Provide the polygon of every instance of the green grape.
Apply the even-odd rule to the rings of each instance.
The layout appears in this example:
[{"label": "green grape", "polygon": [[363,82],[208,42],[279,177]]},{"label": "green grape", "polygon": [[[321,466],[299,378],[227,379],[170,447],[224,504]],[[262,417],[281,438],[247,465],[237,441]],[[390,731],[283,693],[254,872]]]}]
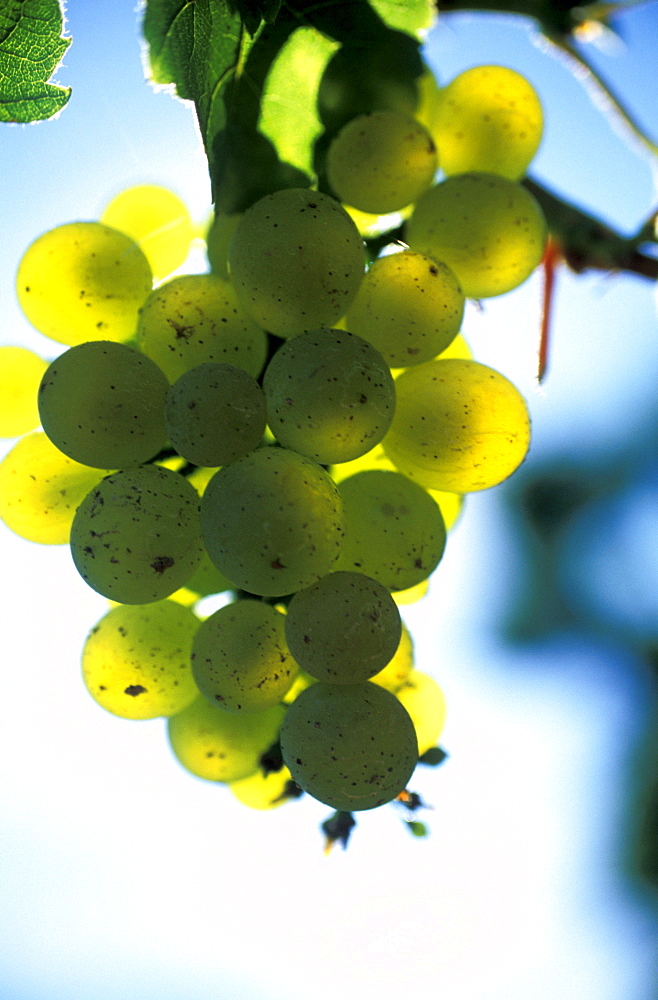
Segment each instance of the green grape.
[{"label": "green grape", "polygon": [[369,679],[373,682],[393,693],[398,692],[405,682],[414,667],[414,654],[413,641],[406,625],[402,621],[401,636],[397,649],[393,656],[383,668]]},{"label": "green grape", "polygon": [[454,272],[466,296],[475,299],[500,295],[515,288],[526,280],[541,260],[547,236],[546,221],[538,202],[521,184],[490,173],[464,173],[446,179],[421,196],[407,225],[406,238],[409,247],[446,263]]},{"label": "green grape", "polygon": [[134,240],[118,230],[94,221],[63,224],[41,235],[26,250],[19,265],[16,281],[18,301],[26,317],[41,333],[60,343],[72,345],[95,340],[125,341],[132,337],[136,328],[138,311],[152,290],[152,272],[146,256]]},{"label": "green grape", "polygon": [[165,375],[152,360],[130,347],[109,341],[93,341],[70,348],[49,365],[42,378],[38,394],[39,413],[44,431],[59,449],[74,460],[89,466],[104,468],[123,468],[138,465],[148,460],[162,448],[166,440],[163,410],[169,385]]},{"label": "green grape", "polygon": [[203,552],[199,524],[199,497],[195,489],[179,474],[161,466],[147,465],[134,469],[121,471],[102,480],[80,504],[73,520],[70,541],[74,564],[88,585],[109,599],[126,604],[143,604],[164,599],[186,583],[199,564]]},{"label": "green grape", "polygon": [[341,684],[359,683],[367,680],[384,668],[394,655],[401,638],[401,620],[397,606],[384,586],[362,572],[330,572],[314,584],[293,594],[285,619],[285,633],[290,651],[302,668],[318,680]]},{"label": "green grape", "polygon": [[[364,455],[352,461],[333,466],[330,471],[335,482],[339,483],[358,472],[371,470],[398,471],[380,443]],[[424,488],[439,506],[446,530],[450,530],[456,524],[463,507],[463,497],[456,493]]]},{"label": "green grape", "polygon": [[47,362],[30,350],[16,346],[0,346],[0,437],[17,437],[38,428],[40,422],[37,404],[37,392],[40,380],[47,366]]},{"label": "green grape", "polygon": [[271,360],[264,374],[263,387],[267,403],[268,424],[272,432],[283,446],[300,452],[323,464],[338,463],[356,458],[382,439],[392,420],[395,404],[394,383],[387,364],[376,348],[360,337],[335,329],[321,329],[295,337],[280,347]]},{"label": "green grape", "polygon": [[432,134],[441,152],[441,166],[446,176],[482,170],[517,181],[524,175],[540,144],[543,128],[543,114],[541,102],[534,88],[521,74],[505,66],[485,65],[471,68],[461,73],[440,91],[433,123]]},{"label": "green grape", "polygon": [[92,468],[75,462],[57,449],[43,432],[38,431],[21,437],[0,463],[0,517],[13,532],[30,541],[43,544],[63,544],[69,541],[71,526],[77,507],[106,474],[107,470]]},{"label": "green grape", "polygon": [[140,720],[173,715],[190,705],[199,694],[193,678],[190,663],[193,638],[201,622],[192,611],[169,599],[142,606],[132,605],[114,607],[92,628],[83,647],[82,662],[83,681],[94,700],[106,710],[122,718]]},{"label": "green grape", "polygon": [[289,787],[292,783],[290,772],[284,765],[279,771],[265,773],[261,770],[244,778],[228,783],[229,789],[238,801],[250,808],[257,810],[266,810],[278,807],[296,797],[295,793],[290,794]]},{"label": "green grape", "polygon": [[192,220],[184,202],[173,192],[162,186],[143,184],[124,189],[107,204],[101,216],[101,222],[126,234],[136,241],[144,252],[152,269],[154,280],[160,281],[184,263],[188,255],[193,234]]},{"label": "green grape", "polygon": [[314,582],[330,570],[338,557],[343,538],[342,504],[336,487],[328,473],[312,460],[284,448],[265,446],[219,470],[209,483],[201,500],[201,524],[204,543],[213,562],[237,587],[253,594],[273,596],[290,594]]},{"label": "green grape", "polygon": [[218,211],[214,215],[206,234],[206,244],[208,260],[212,273],[226,280],[229,276],[228,267],[228,257],[229,245],[242,213],[236,213],[228,214]]},{"label": "green grape", "polygon": [[170,387],[164,409],[165,424],[171,443],[178,453],[188,461],[200,466],[223,466],[249,453],[261,442],[266,426],[266,405],[263,391],[253,376],[243,369],[230,364],[206,363],[188,370]]},{"label": "green grape", "polygon": [[396,693],[396,697],[409,713],[415,729],[418,743],[419,755],[423,755],[428,750],[437,745],[444,728],[446,715],[446,705],[445,696],[441,688],[433,678],[414,668],[407,676],[403,685]]},{"label": "green grape", "polygon": [[182,766],[197,777],[216,782],[231,782],[253,775],[258,771],[261,757],[276,740],[286,710],[279,704],[259,712],[243,713],[227,712],[208,701],[204,696],[200,695],[190,706],[169,718],[167,725],[169,742],[174,754]]},{"label": "green grape", "polygon": [[282,756],[294,780],[310,795],[338,810],[350,811],[374,808],[395,798],[406,786],[417,763],[418,749],[413,722],[395,695],[374,684],[367,682],[342,685],[319,682],[309,687],[288,707],[280,735]]},{"label": "green grape", "polygon": [[140,312],[137,332],[140,349],[157,363],[172,383],[191,368],[209,362],[229,363],[245,370],[255,377],[260,374],[267,354],[267,338],[265,333],[245,312],[239,303],[234,289],[228,281],[212,274],[191,274],[173,278],[156,288],[147,299]]},{"label": "green grape", "polygon": [[327,179],[335,195],[342,201],[364,212],[382,214],[397,211],[416,201],[432,185],[438,164],[436,148],[432,138],[423,125],[407,115],[396,111],[382,110],[359,115],[345,125],[328,147],[326,165]]},{"label": "green grape", "polygon": [[447,348],[459,332],[464,312],[464,296],[456,277],[447,265],[414,251],[402,251],[377,259],[367,273],[345,317],[347,329],[374,344],[390,367],[405,367],[430,360]]},{"label": "green grape", "polygon": [[299,669],[287,646],[284,630],[285,616],[270,605],[256,600],[238,600],[219,609],[202,623],[194,640],[192,655],[192,672],[198,688],[207,699],[232,712],[260,711],[280,702],[292,684]]},{"label": "green grape", "polygon": [[356,226],[340,204],[327,195],[306,189],[292,188],[277,191],[262,198],[247,210],[238,223],[229,248],[229,270],[238,296],[245,310],[264,328],[282,337],[289,337],[324,326],[330,326],[343,314],[356,293],[365,269],[365,250]]},{"label": "green grape", "polygon": [[400,471],[426,488],[465,493],[491,488],[509,477],[525,458],[530,444],[530,419],[526,403],[516,387],[500,373],[474,360],[445,359],[430,362],[407,370],[396,379],[397,403],[395,417],[383,444],[386,454]]},{"label": "green grape", "polygon": [[335,569],[363,572],[377,580],[390,590],[404,590],[428,578],[441,560],[445,548],[446,534],[440,508],[424,489],[396,471],[372,470],[353,474],[338,485],[344,508],[345,538]]}]

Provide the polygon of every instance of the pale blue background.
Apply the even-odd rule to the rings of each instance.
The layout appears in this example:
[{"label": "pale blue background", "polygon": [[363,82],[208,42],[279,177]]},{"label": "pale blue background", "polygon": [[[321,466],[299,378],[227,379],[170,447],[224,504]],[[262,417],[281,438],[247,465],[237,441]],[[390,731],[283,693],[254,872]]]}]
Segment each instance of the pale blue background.
[{"label": "pale blue background", "polygon": [[[649,683],[632,651],[595,624],[588,634],[565,627],[533,646],[508,646],[501,631],[524,577],[505,487],[471,498],[426,600],[404,611],[416,642],[418,664],[445,687],[450,711],[443,742],[451,757],[442,769],[419,771],[413,785],[431,805],[428,841],[413,841],[396,806],[362,815],[349,850],[324,857],[318,826],[330,810],[308,799],[267,814],[249,812],[224,791],[185,774],[168,752],[162,720],[136,724],[114,718],[93,704],[79,680],[79,653],[85,633],[107,606],[78,579],[65,547],[36,547],[0,530],[0,803],[0,996],[5,1000],[207,1000],[371,1000],[436,1000],[656,1000],[656,910],[621,874],[628,792],[651,703]],[[69,106],[56,122],[1,130],[0,343],[24,343],[46,354],[53,348],[27,326],[14,303],[13,279],[20,256],[34,236],[60,222],[97,217],[109,197],[132,182],[157,182],[174,187],[201,221],[210,209],[204,158],[189,108],[144,85],[133,3],[71,2],[67,27],[75,39],[58,78],[75,89]],[[478,358],[505,372],[528,396],[535,440],[526,469],[568,452],[578,463],[615,461],[617,455],[655,450],[658,333],[653,288],[641,279],[562,275],[559,284],[549,379],[540,390],[534,380],[539,310],[538,281],[468,313],[465,328]],[[445,17],[428,41],[428,56],[441,81],[476,63],[500,62],[526,73],[544,100],[548,125],[534,173],[625,232],[632,232],[657,202],[651,164],[609,127],[561,61],[547,57],[520,18]],[[641,496],[619,509],[581,517],[568,540],[581,571],[564,582],[575,600],[585,592],[593,623],[617,618],[631,635],[658,622],[658,478],[649,462]],[[624,18],[627,44],[591,54],[657,137],[658,7],[650,2]]]}]

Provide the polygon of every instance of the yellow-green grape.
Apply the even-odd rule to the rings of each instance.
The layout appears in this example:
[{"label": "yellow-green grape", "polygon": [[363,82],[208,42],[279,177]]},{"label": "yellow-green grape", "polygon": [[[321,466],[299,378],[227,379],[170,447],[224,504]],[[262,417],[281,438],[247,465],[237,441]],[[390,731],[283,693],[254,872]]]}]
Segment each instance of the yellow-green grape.
[{"label": "yellow-green grape", "polygon": [[164,599],[186,583],[200,563],[202,551],[199,523],[199,497],[195,489],[178,473],[155,465],[146,465],[135,469],[121,471],[104,479],[90,492],[77,509],[71,529],[70,543],[74,564],[88,585],[109,599],[125,604],[143,604]]},{"label": "yellow-green grape", "polygon": [[445,548],[446,532],[439,506],[425,490],[398,472],[373,470],[358,473],[342,481],[339,486],[345,516],[345,538],[335,569],[362,572],[382,583],[389,590],[403,590],[423,581],[433,572],[441,559]]},{"label": "yellow-green grape", "polygon": [[195,367],[183,374],[170,388],[165,402],[164,417],[169,439],[176,451],[188,461],[200,466],[223,466],[249,453],[262,441],[266,423],[266,405],[263,390],[254,377],[244,370],[233,365],[220,363],[207,363]]},{"label": "yellow-green grape", "polygon": [[316,683],[316,679],[305,671],[300,669],[290,689],[287,691],[282,700],[284,704],[291,704],[299,695],[304,690],[312,684]]},{"label": "yellow-green grape", "polygon": [[514,289],[526,280],[542,259],[547,234],[546,221],[538,202],[520,183],[489,173],[466,173],[449,177],[425,193],[419,200],[407,225],[406,240],[411,248],[444,262],[454,271],[465,295],[477,299],[499,295]]},{"label": "yellow-green grape", "polygon": [[0,351],[0,437],[17,437],[33,430],[39,426],[40,421],[37,404],[37,392],[40,380],[47,366],[47,362],[35,353],[25,348],[14,346],[1,346]]},{"label": "yellow-green grape", "polygon": [[413,251],[403,251],[377,259],[367,273],[345,317],[347,330],[374,344],[390,367],[405,367],[430,360],[447,348],[460,330],[464,309],[464,295],[456,277],[447,264]]},{"label": "yellow-green grape", "polygon": [[[371,470],[398,471],[380,443],[364,455],[352,461],[332,466],[330,472],[335,482],[339,483],[358,472]],[[455,493],[425,488],[440,508],[446,530],[450,530],[456,522],[461,512],[463,505],[463,497]]]},{"label": "yellow-green grape", "polygon": [[135,241],[123,233],[99,222],[83,221],[61,225],[41,235],[28,247],[19,264],[16,281],[18,301],[26,317],[41,333],[58,342],[71,346],[94,340],[126,341],[135,334],[138,312],[152,289],[152,272],[147,258]]},{"label": "yellow-green grape", "polygon": [[273,356],[264,374],[263,387],[267,403],[267,416],[270,429],[283,446],[298,451],[323,464],[339,463],[357,458],[382,439],[392,420],[395,404],[394,382],[388,366],[378,350],[365,340],[348,332],[334,329],[321,329],[297,336],[281,346]]},{"label": "yellow-green grape", "polygon": [[433,361],[406,371],[396,379],[397,403],[395,417],[383,444],[386,454],[400,471],[426,488],[455,492],[461,494],[491,488],[509,477],[525,458],[530,444],[530,419],[526,403],[516,387],[500,373],[474,360],[447,359]]},{"label": "yellow-green grape", "polygon": [[285,633],[290,651],[302,668],[318,680],[341,684],[358,683],[367,680],[384,668],[394,655],[400,641],[402,625],[398,608],[385,587],[362,572],[330,572],[314,584],[293,594],[285,619]]},{"label": "yellow-green grape", "polygon": [[172,383],[191,368],[209,362],[228,363],[243,369],[255,377],[260,374],[267,354],[267,338],[265,332],[245,312],[238,301],[233,287],[228,281],[211,274],[195,274],[174,277],[154,290],[144,304],[139,316],[138,341],[140,349],[160,366]]},{"label": "yellow-green grape", "polygon": [[122,191],[108,203],[101,216],[101,222],[125,233],[137,242],[146,255],[152,269],[154,280],[159,281],[166,277],[184,263],[188,255],[193,234],[193,226],[189,211],[183,201],[173,192],[161,186],[144,184],[130,187]]},{"label": "yellow-green grape", "polygon": [[415,729],[418,743],[419,755],[423,755],[431,748],[436,746],[444,728],[446,713],[446,705],[445,696],[440,686],[431,676],[414,668],[407,677],[403,685],[396,693],[396,697],[409,713]]},{"label": "yellow-green grape", "polygon": [[517,181],[525,174],[539,147],[543,129],[543,114],[541,102],[535,90],[525,77],[508,67],[493,65],[484,65],[465,70],[440,91],[432,132],[441,154],[441,167],[447,176],[481,170]]},{"label": "yellow-green grape", "polygon": [[246,211],[238,223],[229,248],[229,270],[238,296],[244,308],[262,327],[282,337],[289,337],[324,326],[330,326],[343,315],[357,290],[365,269],[365,252],[362,240],[354,223],[339,203],[327,195],[306,189],[293,188],[277,191],[259,200]]},{"label": "yellow-green grape", "polygon": [[407,785],[418,759],[418,748],[413,722],[397,697],[381,687],[367,681],[359,684],[334,684],[319,682],[309,687],[288,707],[280,734],[282,757],[294,780],[313,797],[337,810],[352,811],[374,808],[394,799]]},{"label": "yellow-green grape", "polygon": [[429,578],[412,587],[399,591],[392,591],[391,595],[398,605],[404,605],[416,603],[426,596],[429,588]]},{"label": "yellow-green grape", "polygon": [[46,434],[61,451],[82,464],[103,468],[124,468],[139,465],[154,456],[167,442],[163,410],[169,386],[166,376],[152,360],[129,346],[108,341],[93,341],[70,348],[51,363],[44,374],[39,387],[38,402],[41,423]]},{"label": "yellow-green grape", "polygon": [[143,606],[131,605],[114,607],[92,628],[83,647],[82,668],[84,683],[95,701],[108,711],[122,718],[140,720],[172,715],[184,709],[193,702],[199,693],[193,679],[190,663],[193,637],[201,622],[192,611],[172,601],[164,600]]},{"label": "yellow-green grape", "polygon": [[231,712],[261,711],[281,702],[284,696],[291,686],[299,669],[287,645],[284,630],[285,616],[270,605],[259,600],[238,600],[223,607],[203,621],[195,637],[192,652],[192,672],[198,688],[208,700]]},{"label": "yellow-green grape", "polygon": [[221,212],[216,212],[206,234],[206,245],[208,261],[212,272],[221,278],[228,279],[228,252],[231,239],[241,217],[242,213],[235,213],[228,215]]},{"label": "yellow-green grape", "polygon": [[261,770],[244,778],[228,783],[228,788],[238,801],[250,808],[257,810],[266,810],[275,808],[291,800],[297,796],[289,794],[289,787],[292,783],[290,772],[284,765],[280,770],[266,773]]},{"label": "yellow-green grape", "polygon": [[382,214],[397,211],[416,201],[432,184],[438,165],[436,148],[432,138],[423,125],[401,112],[381,110],[358,116],[343,127],[328,148],[326,164],[327,179],[335,195],[342,201],[364,212]]},{"label": "yellow-green grape", "polygon": [[406,625],[402,621],[401,635],[397,649],[393,656],[384,667],[370,678],[372,682],[393,693],[397,692],[402,687],[414,666],[414,654],[413,641]]},{"label": "yellow-green grape", "polygon": [[216,782],[233,782],[258,772],[261,757],[276,741],[286,708],[277,705],[259,712],[245,713],[230,713],[210,702],[201,694],[189,707],[169,718],[167,725],[169,742],[175,756],[184,768],[197,777]]},{"label": "yellow-green grape", "polygon": [[59,451],[43,432],[37,431],[20,438],[0,463],[0,517],[13,532],[30,541],[43,544],[66,544],[69,540],[71,526],[77,507],[108,471],[81,465]]},{"label": "yellow-green grape", "polygon": [[201,500],[201,524],[204,543],[213,562],[236,586],[252,594],[272,596],[287,595],[309,585],[331,570],[338,556],[343,539],[343,516],[341,500],[333,480],[321,466],[304,456],[283,448],[265,446],[219,470],[209,483]]}]

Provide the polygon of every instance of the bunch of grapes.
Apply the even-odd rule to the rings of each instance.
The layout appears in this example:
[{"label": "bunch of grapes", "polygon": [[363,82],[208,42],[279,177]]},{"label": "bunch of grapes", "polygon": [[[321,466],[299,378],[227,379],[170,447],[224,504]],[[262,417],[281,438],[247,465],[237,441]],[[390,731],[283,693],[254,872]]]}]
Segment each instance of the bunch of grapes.
[{"label": "bunch of grapes", "polygon": [[[113,605],[86,637],[82,658],[83,680],[93,698],[108,711],[129,719],[167,718],[170,747],[182,766],[201,779],[227,784],[242,802],[263,809],[306,792],[341,813],[367,810],[404,796],[419,759],[434,760],[446,710],[439,684],[415,667],[412,641],[398,606],[424,594],[466,493],[490,488],[508,478],[525,458],[531,437],[527,406],[505,376],[473,359],[460,333],[465,299],[499,295],[523,283],[542,258],[547,229],[538,205],[520,181],[541,139],[541,107],[532,87],[514,71],[490,66],[469,70],[444,87],[425,87],[415,105],[375,97],[334,129],[318,188],[283,188],[264,196],[236,217],[216,217],[208,234],[208,273],[181,273],[194,231],[186,208],[172,193],[153,187],[130,188],[109,205],[100,220],[64,224],[38,237],[25,252],[16,277],[19,302],[35,329],[67,348],[49,364],[21,348],[2,348],[2,381],[23,391],[6,392],[1,433],[21,437],[0,465],[0,516],[18,535],[45,544],[69,543],[74,564],[85,581]],[[392,216],[403,240],[383,245],[373,260],[368,235]],[[224,594],[219,610],[204,616],[202,600]]]}]

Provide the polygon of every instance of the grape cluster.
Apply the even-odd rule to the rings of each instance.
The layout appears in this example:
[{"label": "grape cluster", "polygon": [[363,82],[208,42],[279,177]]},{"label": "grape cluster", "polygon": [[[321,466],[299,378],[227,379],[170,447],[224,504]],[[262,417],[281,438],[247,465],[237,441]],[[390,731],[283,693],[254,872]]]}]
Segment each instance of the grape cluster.
[{"label": "grape cluster", "polygon": [[[403,794],[420,758],[437,745],[446,713],[442,688],[414,665],[413,645],[398,606],[423,594],[441,559],[464,494],[494,487],[524,461],[531,435],[526,403],[504,375],[474,360],[460,333],[465,300],[501,294],[522,284],[541,260],[547,229],[538,205],[520,182],[541,136],[541,107],[530,84],[509,69],[488,66],[469,71],[442,88],[390,89],[381,105],[372,86],[370,104],[336,123],[319,189],[287,188],[265,195],[237,217],[216,216],[208,235],[208,274],[172,274],[185,260],[193,231],[186,209],[172,193],[146,186],[122,192],[97,221],[69,223],[45,233],[28,246],[17,273],[17,293],[25,314],[38,330],[67,348],[48,365],[28,352],[5,348],[4,367],[30,390],[10,401],[2,432],[22,436],[0,465],[0,514],[11,529],[33,541],[70,544],[74,565],[89,585],[116,605],[93,627],[83,647],[83,678],[94,700],[124,719],[167,718],[170,747],[184,768],[202,779],[228,784],[242,802],[263,809],[305,791],[338,811],[370,810]],[[365,251],[374,218],[394,213],[404,224],[405,245],[391,244],[369,263]],[[329,67],[319,95],[340,93],[340,60]],[[226,593],[226,603],[206,617],[200,599]]]}]

